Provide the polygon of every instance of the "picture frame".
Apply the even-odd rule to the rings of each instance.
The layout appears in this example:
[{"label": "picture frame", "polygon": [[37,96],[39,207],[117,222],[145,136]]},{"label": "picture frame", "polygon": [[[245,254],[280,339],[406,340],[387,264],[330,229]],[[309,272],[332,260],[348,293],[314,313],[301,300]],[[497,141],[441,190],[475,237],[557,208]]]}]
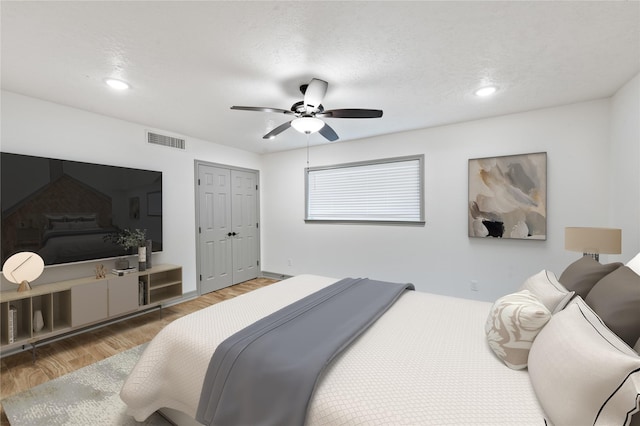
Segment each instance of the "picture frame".
[{"label": "picture frame", "polygon": [[468,166],[468,237],[480,238],[521,239],[532,240],[546,240],[547,234],[547,152],[532,153],[469,159]]},{"label": "picture frame", "polygon": [[138,196],[129,198],[129,218],[131,219],[138,220],[140,217],[140,200]]},{"label": "picture frame", "polygon": [[162,191],[155,191],[147,193],[147,216],[162,216]]}]

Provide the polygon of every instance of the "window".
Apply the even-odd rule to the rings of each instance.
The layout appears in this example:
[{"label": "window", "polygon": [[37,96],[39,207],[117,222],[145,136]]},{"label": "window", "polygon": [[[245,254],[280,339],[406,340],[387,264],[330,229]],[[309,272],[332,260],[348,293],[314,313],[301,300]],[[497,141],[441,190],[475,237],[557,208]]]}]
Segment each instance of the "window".
[{"label": "window", "polygon": [[306,169],[306,221],[327,221],[350,222],[356,221],[398,223],[424,223],[423,194],[423,155],[407,157],[395,158]]}]

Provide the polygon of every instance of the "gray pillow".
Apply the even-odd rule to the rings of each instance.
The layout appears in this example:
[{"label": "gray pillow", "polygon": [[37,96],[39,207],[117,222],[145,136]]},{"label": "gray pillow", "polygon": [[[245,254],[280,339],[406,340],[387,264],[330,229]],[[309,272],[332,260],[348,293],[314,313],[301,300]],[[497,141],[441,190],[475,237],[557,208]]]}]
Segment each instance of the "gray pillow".
[{"label": "gray pillow", "polygon": [[604,322],[607,326],[632,348],[640,337],[640,276],[627,266],[622,266],[600,280],[589,293],[585,301]]},{"label": "gray pillow", "polygon": [[619,268],[623,264],[618,262],[607,264],[601,264],[590,256],[583,256],[583,257],[569,265],[564,271],[559,278],[560,283],[569,291],[573,291],[585,300],[592,287],[605,276]]}]

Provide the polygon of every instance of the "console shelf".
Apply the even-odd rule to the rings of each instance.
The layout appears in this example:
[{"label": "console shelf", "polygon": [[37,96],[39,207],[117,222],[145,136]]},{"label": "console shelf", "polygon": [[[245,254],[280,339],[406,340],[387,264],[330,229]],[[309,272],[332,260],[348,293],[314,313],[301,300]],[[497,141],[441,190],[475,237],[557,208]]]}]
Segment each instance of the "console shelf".
[{"label": "console shelf", "polygon": [[[97,325],[159,306],[168,301],[182,297],[182,270],[180,266],[164,264],[155,266],[144,271],[132,272],[123,276],[109,275],[102,279],[89,277],[35,286],[30,290],[24,292],[10,291],[0,292],[0,354],[28,346],[33,348],[40,342],[93,325]],[[43,327],[39,330],[34,326],[35,322],[34,316],[38,310],[42,316]]]}]

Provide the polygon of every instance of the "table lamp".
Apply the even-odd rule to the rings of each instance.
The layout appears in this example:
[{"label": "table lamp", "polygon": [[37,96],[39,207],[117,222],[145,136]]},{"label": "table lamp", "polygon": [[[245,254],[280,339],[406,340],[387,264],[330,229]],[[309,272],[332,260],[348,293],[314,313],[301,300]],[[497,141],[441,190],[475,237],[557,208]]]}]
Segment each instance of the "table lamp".
[{"label": "table lamp", "polygon": [[565,227],[565,250],[581,252],[585,255],[590,255],[597,261],[599,261],[599,254],[621,254],[621,229],[611,228],[585,227]]},{"label": "table lamp", "polygon": [[2,272],[6,279],[11,282],[19,285],[17,292],[27,291],[31,289],[30,283],[39,277],[42,273],[44,269],[44,261],[38,254],[31,252],[20,252],[9,257],[3,265]]}]

